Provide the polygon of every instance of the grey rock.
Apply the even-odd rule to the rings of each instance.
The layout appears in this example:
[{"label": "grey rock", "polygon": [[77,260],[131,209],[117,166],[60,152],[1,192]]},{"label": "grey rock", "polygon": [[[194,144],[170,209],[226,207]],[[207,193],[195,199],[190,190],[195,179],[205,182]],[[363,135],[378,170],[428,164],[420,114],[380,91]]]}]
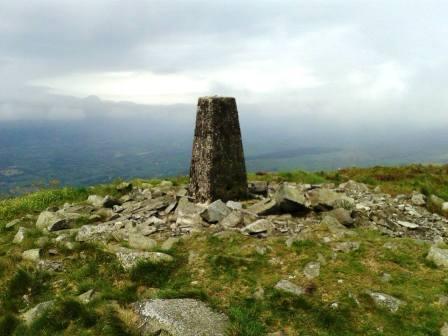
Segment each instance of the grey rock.
[{"label": "grey rock", "polygon": [[141,234],[135,233],[133,234],[129,234],[129,238],[128,242],[130,248],[141,250],[152,250],[156,248],[157,247],[157,243],[156,241]]},{"label": "grey rock", "polygon": [[113,226],[108,223],[103,223],[96,225],[85,225],[80,228],[77,234],[75,239],[79,242],[96,241],[102,241],[107,242],[113,238],[113,234],[117,229]]},{"label": "grey rock", "polygon": [[333,217],[337,219],[342,225],[349,227],[353,226],[354,222],[354,220],[351,215],[352,211],[344,209],[345,208],[337,208],[327,213],[329,214],[328,215]]},{"label": "grey rock", "polygon": [[443,199],[435,195],[431,195],[429,198],[429,202],[431,203],[440,209],[442,208],[444,201]]},{"label": "grey rock", "polygon": [[406,304],[406,302],[394,297],[387,294],[376,292],[368,292],[369,295],[373,300],[376,306],[387,309],[388,310],[393,313],[397,312],[400,307]]},{"label": "grey rock", "polygon": [[182,197],[179,201],[177,207],[175,211],[176,216],[180,217],[184,216],[200,214],[201,213],[205,210],[204,207],[195,204],[189,201],[187,197]]},{"label": "grey rock", "polygon": [[94,207],[99,208],[103,207],[103,203],[104,197],[102,197],[98,195],[89,195],[87,200],[86,202]]},{"label": "grey rock", "polygon": [[338,238],[341,238],[347,236],[351,236],[356,235],[355,233],[349,230],[344,226],[336,219],[333,217],[329,216],[325,216],[321,222],[320,221],[320,226],[326,229],[332,233],[332,234]]},{"label": "grey rock", "polygon": [[90,302],[93,298],[95,291],[94,289],[91,289],[86,292],[79,295],[78,298],[79,301],[86,304]]},{"label": "grey rock", "polygon": [[438,266],[444,268],[448,268],[448,249],[444,249],[433,246],[432,246],[427,256],[427,259],[433,262]]},{"label": "grey rock", "polygon": [[166,180],[162,180],[159,184],[159,187],[165,188],[169,188],[173,187],[173,182],[171,181]]},{"label": "grey rock", "polygon": [[23,227],[19,227],[19,228],[15,236],[14,235],[13,243],[15,244],[19,244],[25,239],[26,229]]},{"label": "grey rock", "polygon": [[175,237],[170,237],[164,241],[161,246],[161,248],[163,251],[167,251],[172,249],[174,245],[178,243],[180,239]]},{"label": "grey rock", "polygon": [[352,180],[349,181],[341,184],[339,186],[340,189],[354,193],[366,193],[370,190],[369,189],[366,184],[356,182]]},{"label": "grey rock", "polygon": [[65,217],[58,213],[49,211],[44,211],[42,212],[41,212],[36,222],[36,227],[41,230],[56,231],[60,230],[67,229],[70,227],[69,223]]},{"label": "grey rock", "polygon": [[243,222],[243,215],[241,212],[237,211],[233,211],[220,221],[220,225],[225,228],[232,228],[240,226]]},{"label": "grey rock", "polygon": [[358,242],[352,241],[354,242],[348,241],[350,242],[340,242],[335,244],[333,248],[334,251],[337,252],[341,252],[348,253],[353,251],[357,251],[360,247],[360,243]]},{"label": "grey rock", "polygon": [[419,228],[419,224],[418,226],[417,224],[405,221],[397,221],[397,222],[399,225],[409,229],[415,229]]},{"label": "grey rock", "polygon": [[448,336],[448,323],[446,322],[445,322],[440,331],[441,336]]},{"label": "grey rock", "polygon": [[243,207],[241,202],[229,201],[227,201],[226,204],[227,207],[233,210],[241,210]]},{"label": "grey rock", "polygon": [[348,208],[353,208],[355,205],[354,199],[348,197],[344,194],[336,192],[330,189],[322,188],[318,188],[307,192],[307,196],[312,206],[318,210],[328,210],[339,207]]},{"label": "grey rock", "polygon": [[267,199],[265,199],[247,208],[247,211],[256,215],[267,215],[275,213],[277,210],[277,204],[275,200]]},{"label": "grey rock", "polygon": [[305,290],[301,287],[298,286],[287,280],[280,280],[275,286],[274,288],[278,290],[286,292],[292,294],[296,296],[300,296],[304,294],[305,292]]},{"label": "grey rock", "polygon": [[242,229],[242,232],[250,234],[255,234],[269,232],[272,228],[272,224],[269,220],[265,219],[260,219],[248,225]]},{"label": "grey rock", "polygon": [[33,249],[27,250],[22,253],[22,259],[35,262],[39,261],[41,254],[41,249],[37,248],[39,249]]},{"label": "grey rock", "polygon": [[313,261],[306,264],[303,271],[305,276],[309,279],[313,279],[319,276],[320,274],[320,263],[318,262]]},{"label": "grey rock", "polygon": [[252,181],[250,182],[249,183],[249,191],[250,193],[257,194],[266,195],[268,190],[268,183],[265,181]]},{"label": "grey rock", "polygon": [[411,201],[413,205],[418,206],[422,206],[426,205],[426,196],[420,193],[414,193],[412,196]]},{"label": "grey rock", "polygon": [[391,281],[392,280],[392,276],[388,273],[382,273],[381,277],[381,281],[384,283],[387,283]]},{"label": "grey rock", "polygon": [[51,272],[61,272],[64,270],[64,266],[62,262],[51,260],[39,260],[37,264],[37,268],[42,271]]},{"label": "grey rock", "polygon": [[291,213],[297,212],[301,212],[309,210],[308,206],[308,202],[306,198],[304,193],[300,191],[297,187],[293,186],[283,183],[278,190],[274,196],[277,206],[281,211]]},{"label": "grey rock", "polygon": [[212,311],[207,305],[199,301],[191,299],[172,299],[168,300],[151,300],[135,303],[133,306],[140,319],[139,323],[142,334],[149,335],[155,334],[160,335],[165,332],[172,336],[225,336],[228,325],[228,320],[225,315]]},{"label": "grey rock", "polygon": [[22,221],[20,220],[22,219],[15,219],[11,221],[6,224],[5,227],[7,229],[9,229],[13,227]]},{"label": "grey rock", "polygon": [[29,325],[34,321],[39,318],[48,310],[54,305],[54,301],[46,301],[48,302],[44,302],[40,303],[31,309],[22,314],[21,316],[24,321],[25,325]]},{"label": "grey rock", "polygon": [[129,182],[121,182],[116,188],[117,191],[124,193],[131,192],[133,188],[133,184]]},{"label": "grey rock", "polygon": [[158,252],[149,252],[137,251],[122,247],[109,246],[109,250],[114,253],[124,269],[128,270],[132,268],[137,265],[141,261],[147,261],[155,264],[172,262],[174,258],[167,254]]},{"label": "grey rock", "polygon": [[205,220],[210,223],[217,223],[231,213],[231,209],[229,209],[221,200],[217,200],[215,201],[209,205],[205,211],[201,213],[201,217]]}]

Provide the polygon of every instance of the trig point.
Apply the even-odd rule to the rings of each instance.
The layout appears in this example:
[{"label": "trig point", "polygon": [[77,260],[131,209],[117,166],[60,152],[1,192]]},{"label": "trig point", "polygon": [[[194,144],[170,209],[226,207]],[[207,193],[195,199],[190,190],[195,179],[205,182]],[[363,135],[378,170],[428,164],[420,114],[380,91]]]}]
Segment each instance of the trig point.
[{"label": "trig point", "polygon": [[214,96],[199,98],[198,102],[196,122],[191,162],[189,194],[198,201],[233,200],[245,197],[247,193],[247,179],[238,114],[235,98]]}]

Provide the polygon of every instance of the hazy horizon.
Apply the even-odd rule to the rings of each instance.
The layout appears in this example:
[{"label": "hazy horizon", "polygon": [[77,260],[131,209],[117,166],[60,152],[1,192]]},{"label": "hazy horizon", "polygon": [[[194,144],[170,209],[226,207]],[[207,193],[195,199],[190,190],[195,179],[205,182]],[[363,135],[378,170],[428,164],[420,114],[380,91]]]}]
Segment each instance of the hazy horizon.
[{"label": "hazy horizon", "polygon": [[[224,2],[151,0],[132,3],[121,1],[53,1],[25,2],[20,0],[0,3],[0,77],[7,79],[0,83],[0,169],[0,189],[22,183],[21,175],[9,176],[14,167],[31,174],[27,180],[56,177],[67,183],[77,183],[90,174],[93,182],[119,177],[184,173],[188,168],[197,97],[208,95],[236,96],[242,126],[245,151],[249,169],[332,169],[354,165],[397,164],[412,162],[448,162],[448,98],[448,70],[445,13],[448,9],[448,3],[440,1],[395,0],[391,1],[320,0],[312,1],[228,1]],[[150,152],[158,157],[142,159],[136,154]],[[151,165],[151,159],[160,162],[161,167]],[[63,175],[75,167],[70,176]]]}]

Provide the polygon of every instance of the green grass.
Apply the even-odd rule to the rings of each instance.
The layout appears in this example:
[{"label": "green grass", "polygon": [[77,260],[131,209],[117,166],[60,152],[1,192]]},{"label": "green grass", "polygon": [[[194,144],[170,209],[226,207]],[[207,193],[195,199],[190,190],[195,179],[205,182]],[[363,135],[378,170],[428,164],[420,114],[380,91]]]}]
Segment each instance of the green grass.
[{"label": "green grass", "polygon": [[[102,244],[77,244],[72,251],[49,240],[42,248],[44,258],[63,262],[64,272],[48,274],[37,270],[33,264],[22,261],[20,255],[24,249],[35,248],[41,233],[34,228],[36,214],[50,206],[59,206],[66,202],[82,202],[91,194],[119,196],[114,189],[117,183],[82,189],[71,188],[44,190],[17,198],[0,200],[0,226],[13,219],[29,214],[34,216],[19,223],[27,229],[26,240],[20,245],[10,243],[18,227],[0,233],[0,335],[110,335],[134,335],[132,325],[121,311],[128,311],[130,302],[153,298],[196,298],[208,303],[212,308],[226,313],[230,320],[229,336],[264,335],[271,332],[282,331],[287,335],[405,335],[438,335],[440,328],[448,318],[448,310],[436,304],[439,295],[448,295],[448,278],[447,273],[425,259],[430,245],[410,239],[390,238],[366,229],[353,229],[358,234],[347,241],[360,241],[360,250],[347,253],[334,253],[331,244],[322,243],[322,236],[329,233],[317,231],[306,240],[295,241],[289,249],[282,238],[258,239],[237,234],[226,238],[218,238],[203,233],[182,241],[168,253],[174,257],[174,262],[164,264],[140,263],[130,271],[125,271],[118,262],[114,254],[107,252]],[[307,183],[340,183],[351,179],[377,186],[393,194],[408,193],[416,190],[448,199],[448,166],[429,166],[413,165],[404,167],[349,168],[333,172],[308,173],[300,171],[285,173],[249,174],[249,180],[284,181]],[[385,292],[409,303],[395,314],[374,306],[366,290]],[[47,300],[55,300],[56,304],[48,312],[29,327],[24,326],[19,317],[21,312]],[[280,279],[287,279],[307,290],[303,296],[297,297],[275,290],[274,286]],[[325,258],[319,278],[309,280],[303,274],[303,267],[309,262],[315,260]],[[92,302],[82,305],[75,297],[93,288],[96,294]],[[149,182],[156,187],[161,180],[134,180],[134,186]],[[188,180],[183,177],[170,180],[176,185],[183,185]],[[391,275],[390,282],[383,282],[380,277],[384,272]],[[47,250],[57,248],[60,255],[50,256]],[[392,242],[397,249],[386,249],[383,244]],[[264,295],[253,297],[260,287],[264,290]],[[267,252],[261,255],[256,252],[263,247]],[[195,257],[189,259],[189,252],[195,252]],[[78,225],[86,223],[86,219],[80,219]]]}]

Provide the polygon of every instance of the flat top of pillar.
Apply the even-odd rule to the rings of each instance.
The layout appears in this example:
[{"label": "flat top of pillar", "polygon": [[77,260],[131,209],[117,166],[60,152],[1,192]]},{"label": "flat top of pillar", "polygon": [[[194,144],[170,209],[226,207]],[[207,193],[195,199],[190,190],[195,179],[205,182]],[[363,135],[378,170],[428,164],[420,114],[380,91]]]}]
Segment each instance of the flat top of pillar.
[{"label": "flat top of pillar", "polygon": [[205,100],[209,101],[218,100],[224,101],[227,100],[235,100],[235,98],[233,97],[220,96],[214,95],[216,96],[209,96],[199,97],[198,101]]}]

